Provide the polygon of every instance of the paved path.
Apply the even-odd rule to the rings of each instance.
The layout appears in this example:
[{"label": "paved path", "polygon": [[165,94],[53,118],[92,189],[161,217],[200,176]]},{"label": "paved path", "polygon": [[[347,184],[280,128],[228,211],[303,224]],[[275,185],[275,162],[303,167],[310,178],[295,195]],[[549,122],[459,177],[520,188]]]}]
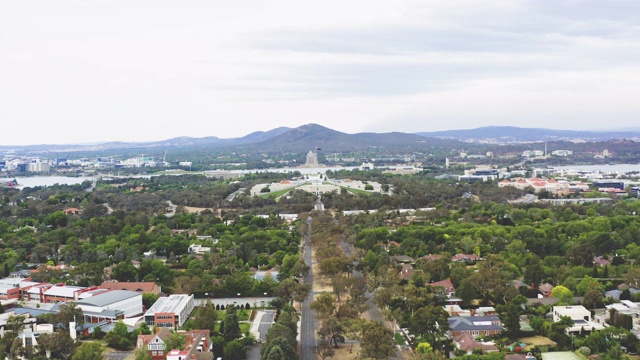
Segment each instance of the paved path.
[{"label": "paved path", "polygon": [[257,311],[256,315],[251,325],[250,333],[254,335],[255,339],[259,342],[266,342],[266,335],[269,330],[274,323],[276,312],[275,310],[265,310],[263,311]]},{"label": "paved path", "polygon": [[275,310],[267,310],[263,314],[259,323],[259,329],[258,327],[259,336],[257,339],[261,342],[266,342],[266,335],[268,331],[274,323],[276,312]]},{"label": "paved path", "polygon": [[173,217],[175,214],[177,209],[177,205],[173,204],[170,200],[166,201],[166,202],[169,207],[169,213],[166,213],[165,216],[168,217]]},{"label": "paved path", "polygon": [[260,352],[262,345],[260,344],[256,344],[249,347],[247,353],[246,359],[249,360],[261,360],[261,356]]}]

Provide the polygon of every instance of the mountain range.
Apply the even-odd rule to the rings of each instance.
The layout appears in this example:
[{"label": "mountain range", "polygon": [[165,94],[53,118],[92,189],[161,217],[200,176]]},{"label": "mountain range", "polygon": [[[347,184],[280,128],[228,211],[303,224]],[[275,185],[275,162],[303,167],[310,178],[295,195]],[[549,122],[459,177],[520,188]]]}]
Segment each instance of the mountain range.
[{"label": "mountain range", "polygon": [[307,124],[296,128],[280,127],[267,131],[254,132],[240,138],[222,138],[211,136],[198,138],[192,137],[178,137],[160,141],[148,142],[109,142],[97,144],[69,145],[0,146],[0,150],[20,150],[28,152],[54,152],[99,151],[125,149],[147,151],[143,149],[159,151],[170,148],[176,149],[203,148],[215,150],[266,152],[304,152],[318,148],[334,152],[358,151],[377,148],[393,148],[397,150],[409,150],[417,148],[464,148],[463,142],[517,143],[543,141],[603,141],[622,138],[640,141],[640,131],[589,131],[559,130],[505,126],[492,126],[473,129],[410,133],[395,132],[385,133],[367,133],[348,134],[315,124]]},{"label": "mountain range", "polygon": [[512,143],[525,142],[548,141],[605,141],[613,139],[640,139],[640,131],[636,130],[610,131],[591,131],[559,130],[539,128],[523,128],[511,126],[489,126],[472,129],[453,130],[430,132],[421,132],[416,134],[423,136],[464,141],[472,141],[493,140],[498,143]]}]

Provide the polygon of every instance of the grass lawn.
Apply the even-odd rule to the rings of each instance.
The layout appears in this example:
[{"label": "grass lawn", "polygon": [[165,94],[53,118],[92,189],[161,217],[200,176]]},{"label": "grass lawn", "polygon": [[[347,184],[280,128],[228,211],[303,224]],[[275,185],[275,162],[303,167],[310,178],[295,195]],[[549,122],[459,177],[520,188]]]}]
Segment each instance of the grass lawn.
[{"label": "grass lawn", "polygon": [[546,346],[555,347],[557,344],[553,341],[548,338],[541,336],[534,336],[532,337],[520,338],[520,342],[527,344],[527,348],[525,349],[529,350],[536,346]]},{"label": "grass lawn", "polygon": [[346,187],[341,187],[346,190],[357,195],[367,195],[367,196],[371,195],[372,192],[364,190],[359,189],[355,189]]},{"label": "grass lawn", "polygon": [[291,188],[287,188],[289,189],[285,189],[273,192],[262,193],[258,196],[265,198],[272,198],[279,197],[283,195],[292,190],[294,190]]},{"label": "grass lawn", "polygon": [[[255,310],[249,309],[251,310],[237,310],[238,320],[241,321],[246,321],[250,320],[251,312]],[[218,321],[224,320],[224,319],[226,312],[223,310],[216,310],[216,316]]]},{"label": "grass lawn", "polygon": [[[241,333],[243,333],[244,334],[249,332],[250,331],[251,323],[240,323],[239,325]],[[220,329],[220,322],[217,322],[215,325],[214,332],[219,333]]]},{"label": "grass lawn", "polygon": [[401,333],[395,332],[394,335],[395,340],[398,345],[406,345],[405,340]]}]

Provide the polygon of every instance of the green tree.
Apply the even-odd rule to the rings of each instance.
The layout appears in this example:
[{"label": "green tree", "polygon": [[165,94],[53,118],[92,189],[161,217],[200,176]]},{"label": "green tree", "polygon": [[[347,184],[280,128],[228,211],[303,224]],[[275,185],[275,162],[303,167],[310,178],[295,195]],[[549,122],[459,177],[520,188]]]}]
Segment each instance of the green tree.
[{"label": "green tree", "polygon": [[267,344],[271,343],[273,341],[277,338],[281,337],[287,340],[291,347],[296,348],[297,346],[296,333],[287,326],[277,321],[268,331],[266,336],[266,340]]},{"label": "green tree", "polygon": [[331,358],[335,355],[335,351],[333,347],[328,341],[324,339],[320,339],[317,343],[316,350],[317,355],[323,360],[326,360],[327,358]]},{"label": "green tree", "polygon": [[297,357],[296,350],[290,345],[289,340],[284,337],[278,337],[273,339],[266,344],[265,345],[264,351],[262,351],[262,359],[267,359],[269,354],[270,354],[271,348],[277,346],[282,352],[284,356],[284,359],[296,359]]},{"label": "green tree", "polygon": [[234,341],[227,342],[224,348],[224,360],[244,360],[246,357],[246,347],[241,341],[237,340],[232,340]]},{"label": "green tree", "polygon": [[504,332],[507,337],[511,339],[517,339],[520,335],[520,316],[522,312],[522,309],[520,305],[514,301],[510,301],[504,306],[504,310],[501,317],[502,322],[505,329]]},{"label": "green tree", "polygon": [[409,325],[411,332],[417,335],[423,336],[427,336],[430,338],[437,334],[442,334],[448,330],[448,314],[442,307],[429,304],[418,309],[414,314]]},{"label": "green tree", "polygon": [[132,282],[137,281],[138,274],[138,270],[130,261],[126,261],[115,265],[112,269],[112,278],[122,282]]},{"label": "green tree", "polygon": [[183,350],[185,349],[186,343],[186,336],[177,332],[172,332],[168,339],[165,342],[165,352],[169,353],[168,352],[174,349]]},{"label": "green tree", "polygon": [[333,342],[335,347],[338,348],[338,343],[344,343],[345,339],[344,335],[346,331],[341,320],[335,317],[331,317],[324,320],[320,328],[317,333],[320,338],[326,339],[329,343]]},{"label": "green tree", "polygon": [[208,300],[206,304],[198,308],[198,310],[193,318],[193,329],[198,329],[202,330],[209,329],[213,333],[217,319],[217,315],[214,304],[209,301]]},{"label": "green tree", "polygon": [[551,296],[559,299],[559,304],[571,304],[573,301],[573,293],[566,287],[561,285],[557,285],[559,286],[554,287],[552,291]]},{"label": "green tree", "polygon": [[430,343],[426,342],[419,342],[416,348],[417,353],[424,354],[431,352],[433,352],[433,349]]},{"label": "green tree", "polygon": [[238,316],[234,307],[228,307],[225,314],[224,323],[224,329],[221,330],[225,341],[229,342],[239,338],[242,336],[240,329]]},{"label": "green tree", "polygon": [[75,321],[77,326],[82,326],[84,323],[84,315],[82,309],[77,306],[75,302],[68,302],[60,305],[58,314],[57,315],[57,321],[61,323],[68,328],[70,322]]},{"label": "green tree", "polygon": [[41,334],[38,338],[38,344],[42,349],[50,354],[51,358],[66,360],[71,358],[77,346],[76,342],[71,338],[68,331],[61,330],[51,334]]},{"label": "green tree", "polygon": [[388,329],[381,323],[374,321],[369,321],[363,325],[361,341],[361,353],[363,357],[374,359],[386,359],[394,355],[396,351],[395,341],[394,340],[392,331]]},{"label": "green tree", "polygon": [[139,349],[135,351],[135,360],[153,360],[153,357],[150,355],[148,350],[146,348],[142,349]]},{"label": "green tree", "polygon": [[582,280],[576,285],[576,291],[579,296],[584,296],[588,292],[592,290],[598,290],[603,291],[604,287],[598,280],[589,276],[584,276]]},{"label": "green tree", "polygon": [[142,295],[142,299],[143,305],[145,309],[149,309],[158,299],[158,295],[153,293],[143,293]]},{"label": "green tree", "polygon": [[99,343],[95,342],[83,342],[76,350],[71,360],[102,360],[103,358],[102,353],[104,349]]},{"label": "green tree", "polygon": [[544,275],[544,271],[540,263],[540,257],[534,254],[531,258],[529,262],[525,267],[524,272],[524,282],[528,284],[532,284],[536,286],[540,284]]},{"label": "green tree", "polygon": [[318,314],[318,318],[322,320],[326,319],[332,316],[336,309],[336,298],[332,293],[328,292],[321,292],[316,298],[310,305],[311,309],[315,310]]},{"label": "green tree", "polygon": [[130,336],[127,326],[120,320],[115,323],[113,330],[106,334],[105,339],[108,345],[115,348],[120,350],[124,350],[128,349],[133,346],[133,342]]}]

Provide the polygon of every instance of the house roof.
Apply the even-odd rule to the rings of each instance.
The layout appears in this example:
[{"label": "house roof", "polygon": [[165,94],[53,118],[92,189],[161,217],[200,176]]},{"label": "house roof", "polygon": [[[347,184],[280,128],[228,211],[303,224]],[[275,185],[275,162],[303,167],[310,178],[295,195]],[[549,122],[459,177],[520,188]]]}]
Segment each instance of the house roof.
[{"label": "house roof", "polygon": [[447,279],[427,284],[427,286],[438,287],[442,287],[444,288],[446,292],[455,292],[455,288],[450,279],[451,278],[447,278]]},{"label": "house roof", "polygon": [[140,302],[143,297],[139,293],[131,291],[123,290],[113,290],[84,299],[75,302],[79,305],[83,305],[100,307],[104,307],[118,302],[136,297],[140,297]]},{"label": "house roof", "polygon": [[68,286],[64,285],[66,286],[53,286],[45,291],[45,295],[50,296],[56,296],[69,298],[73,298],[75,293],[80,290],[82,290],[86,288],[84,287],[72,286]]},{"label": "house roof", "polygon": [[476,330],[480,331],[491,330],[495,330],[499,331],[503,330],[502,326],[498,325],[494,325],[501,322],[498,316],[475,316],[473,317],[452,317],[448,318],[449,326],[452,331],[463,331]]},{"label": "house roof", "polygon": [[412,262],[416,261],[412,257],[405,255],[395,255],[397,256],[392,256],[391,259],[392,259],[399,262]]},{"label": "house roof", "polygon": [[174,313],[181,310],[186,305],[189,300],[193,298],[193,295],[179,294],[174,294],[167,297],[163,297],[158,299],[145,314],[145,316],[151,316],[157,313]]},{"label": "house roof", "polygon": [[595,264],[601,266],[610,265],[611,263],[610,261],[600,256],[596,256],[598,257],[594,257],[593,262]]},{"label": "house roof", "polygon": [[459,254],[455,254],[452,258],[453,261],[478,261],[483,259],[479,256],[475,254],[467,254],[457,253]]},{"label": "house roof", "polygon": [[426,259],[426,261],[434,261],[442,258],[442,255],[436,254],[428,254],[430,255],[423,256],[418,259]]},{"label": "house roof", "polygon": [[123,290],[134,291],[140,293],[159,293],[160,291],[159,286],[154,282],[132,282],[104,281],[100,286],[100,288],[112,290]]},{"label": "house roof", "polygon": [[548,283],[544,283],[539,286],[539,290],[549,293],[553,290],[554,286]]},{"label": "house roof", "polygon": [[455,342],[457,343],[459,348],[467,352],[471,352],[475,349],[480,347],[481,349],[482,345],[467,333],[454,337]]}]

